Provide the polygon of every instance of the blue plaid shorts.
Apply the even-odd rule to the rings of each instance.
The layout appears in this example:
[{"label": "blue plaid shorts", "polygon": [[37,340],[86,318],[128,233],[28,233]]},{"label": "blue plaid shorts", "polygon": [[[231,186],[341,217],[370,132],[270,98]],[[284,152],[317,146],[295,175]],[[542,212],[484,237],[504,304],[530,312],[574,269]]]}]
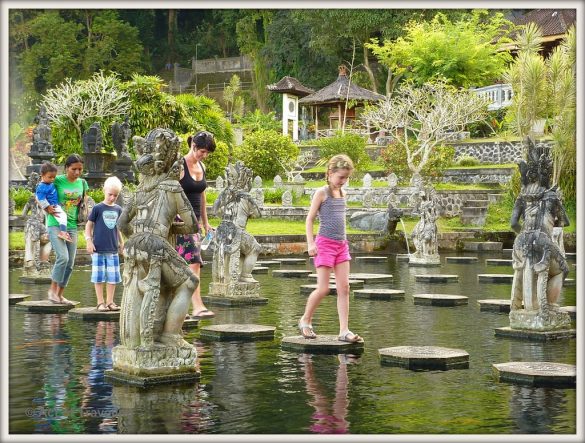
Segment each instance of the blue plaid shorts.
[{"label": "blue plaid shorts", "polygon": [[92,253],[92,266],[91,283],[108,283],[112,284],[121,283],[121,279],[119,257],[118,253]]}]

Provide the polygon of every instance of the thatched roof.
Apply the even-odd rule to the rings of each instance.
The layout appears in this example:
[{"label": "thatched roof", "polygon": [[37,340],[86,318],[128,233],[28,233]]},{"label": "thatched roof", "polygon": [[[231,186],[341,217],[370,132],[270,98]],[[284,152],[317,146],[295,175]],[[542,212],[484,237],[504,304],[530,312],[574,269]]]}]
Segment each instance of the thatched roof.
[{"label": "thatched roof", "polygon": [[[340,70],[339,75],[336,81],[314,93],[299,100],[299,104],[309,105],[324,104],[332,104],[341,102],[345,102],[346,99],[350,100],[365,101],[378,101],[384,99],[385,96],[366,89],[349,82],[346,72],[345,66],[340,66]],[[348,84],[349,86],[349,95],[348,92]]]},{"label": "thatched roof", "polygon": [[303,85],[295,77],[285,76],[278,82],[267,86],[268,89],[273,92],[284,93],[288,93],[300,97],[304,97],[310,94],[314,93],[314,90]]},{"label": "thatched roof", "polygon": [[576,10],[572,9],[534,9],[523,15],[512,20],[517,25],[525,25],[532,22],[538,25],[542,32],[543,37],[563,34],[567,32],[568,28],[576,22]]}]

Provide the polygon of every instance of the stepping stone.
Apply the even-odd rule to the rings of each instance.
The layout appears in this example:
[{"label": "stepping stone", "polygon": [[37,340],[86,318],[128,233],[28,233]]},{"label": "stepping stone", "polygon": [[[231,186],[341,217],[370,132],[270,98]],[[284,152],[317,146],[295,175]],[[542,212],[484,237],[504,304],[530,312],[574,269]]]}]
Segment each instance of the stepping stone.
[{"label": "stepping stone", "polygon": [[194,319],[188,318],[190,319],[185,319],[182,326],[182,329],[186,330],[191,329],[195,329],[198,327],[199,321],[198,319]]},{"label": "stepping stone", "polygon": [[463,350],[432,346],[400,346],[396,347],[384,348],[378,350],[380,358],[382,364],[397,366],[412,370],[421,369],[426,369],[430,370],[435,369],[443,370],[456,369],[464,369],[469,367],[469,354]]},{"label": "stepping stone", "polygon": [[400,261],[407,262],[410,260],[410,255],[408,254],[396,254],[396,261]]},{"label": "stepping stone", "polygon": [[450,307],[460,305],[464,305],[468,304],[468,297],[464,296],[457,295],[439,294],[413,294],[414,304],[419,305],[426,305],[446,307]]},{"label": "stepping stone", "polygon": [[326,335],[317,333],[317,338],[313,339],[306,339],[300,335],[294,336],[284,337],[281,343],[281,348],[288,351],[308,353],[328,353],[341,354],[345,353],[356,354],[363,352],[364,348],[364,342],[351,343],[339,341],[337,335]]},{"label": "stepping stone", "polygon": [[219,325],[205,326],[200,329],[200,337],[203,338],[215,340],[250,340],[273,339],[276,327],[254,324],[221,324]]},{"label": "stepping stone", "polygon": [[458,263],[463,264],[474,263],[478,262],[478,257],[446,257],[446,262],[449,263]]},{"label": "stepping stone", "polygon": [[350,281],[351,279],[358,280],[362,280],[366,283],[393,282],[393,275],[389,274],[365,273],[350,273],[349,275]]},{"label": "stepping stone", "polygon": [[464,242],[464,251],[502,251],[503,242]]},{"label": "stepping stone", "polygon": [[502,249],[502,256],[505,257],[512,257],[513,249],[509,248],[510,249],[506,248],[507,249]]},{"label": "stepping stone", "polygon": [[571,278],[566,278],[564,281],[563,286],[568,287],[572,287],[576,286],[576,282],[575,279]]},{"label": "stepping stone", "polygon": [[551,362],[525,362],[513,362],[494,364],[492,366],[495,378],[501,381],[508,382],[537,387],[567,387],[571,388],[576,386],[576,365]]},{"label": "stepping stone", "polygon": [[367,289],[361,289],[353,291],[354,296],[358,298],[365,298],[375,300],[404,300],[405,295],[405,291],[401,290],[388,289],[374,288],[369,288]]},{"label": "stepping stone", "polygon": [[98,311],[96,307],[82,307],[78,308],[75,308],[68,311],[68,315],[72,318],[91,321],[119,321],[121,311],[106,311],[102,312]]},{"label": "stepping stone", "polygon": [[239,306],[260,305],[264,305],[268,303],[268,298],[257,296],[250,297],[250,296],[233,297],[213,296],[202,296],[202,299],[206,305],[207,304],[215,306]]},{"label": "stepping stone", "polygon": [[77,301],[71,301],[75,304],[57,304],[53,303],[46,299],[43,300],[33,301],[24,301],[16,303],[16,309],[22,311],[27,311],[33,313],[66,313],[81,303]]},{"label": "stepping stone", "polygon": [[446,274],[415,274],[415,280],[420,282],[439,283],[455,282],[458,281],[458,275]]},{"label": "stepping stone", "polygon": [[16,294],[9,294],[9,305],[15,305],[16,303],[24,301],[27,298],[31,296],[32,295],[26,294],[18,294],[14,293]]},{"label": "stepping stone", "polygon": [[557,330],[547,331],[539,331],[520,329],[513,329],[508,326],[508,327],[495,328],[495,336],[501,337],[523,339],[535,341],[547,341],[563,339],[570,339],[576,337],[576,329]]},{"label": "stepping stone", "polygon": [[569,313],[570,316],[572,320],[576,320],[577,310],[576,306],[563,306],[565,307],[560,307],[559,310]]},{"label": "stepping stone", "polygon": [[113,384],[129,385],[143,388],[153,386],[168,386],[172,384],[182,385],[187,384],[192,384],[200,380],[200,372],[198,371],[174,373],[159,375],[137,375],[113,369],[106,369],[104,372],[104,380]]},{"label": "stepping stone", "polygon": [[501,266],[512,266],[513,259],[486,259],[485,262],[486,265]]},{"label": "stepping stone", "polygon": [[511,274],[478,274],[478,280],[479,282],[502,283],[507,283],[511,284],[513,280],[513,275]]},{"label": "stepping stone", "polygon": [[280,262],[275,260],[266,260],[264,261],[258,261],[256,262],[256,266],[280,266]]},{"label": "stepping stone", "polygon": [[261,266],[257,266],[252,269],[252,274],[267,274],[269,269],[269,267]]},{"label": "stepping stone", "polygon": [[[306,285],[300,285],[300,295],[309,295],[317,288],[318,284],[310,284]],[[349,280],[350,288],[350,292],[352,288],[356,289],[360,289],[364,287],[364,282],[360,280]],[[334,281],[330,281],[329,286],[329,291],[330,289],[329,295],[337,295],[337,290]]]},{"label": "stepping stone", "polygon": [[509,313],[510,311],[511,302],[510,299],[484,299],[482,300],[478,300],[478,304],[480,305],[480,311],[487,311],[494,312]]},{"label": "stepping stone", "polygon": [[273,270],[272,272],[272,276],[276,277],[289,278],[304,278],[308,277],[311,273],[311,271],[309,270],[295,270],[285,269],[281,269],[279,270]]},{"label": "stepping stone", "polygon": [[52,282],[52,279],[49,277],[28,277],[22,276],[17,280],[21,283],[32,284],[47,284]]},{"label": "stepping stone", "polygon": [[356,256],[354,260],[359,261],[367,263],[383,263],[388,261],[388,257],[386,256]]},{"label": "stepping stone", "polygon": [[272,261],[276,261],[282,264],[306,264],[306,259],[302,258],[276,258]]}]

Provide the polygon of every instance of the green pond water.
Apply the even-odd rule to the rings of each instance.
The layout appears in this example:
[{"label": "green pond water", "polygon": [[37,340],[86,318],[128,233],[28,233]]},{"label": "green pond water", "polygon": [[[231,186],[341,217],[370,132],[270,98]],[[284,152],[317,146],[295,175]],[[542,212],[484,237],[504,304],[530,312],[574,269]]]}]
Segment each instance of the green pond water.
[{"label": "green pond water", "polygon": [[[65,314],[33,314],[9,308],[9,433],[14,434],[46,433],[51,434],[321,434],[576,434],[576,389],[532,388],[495,381],[491,364],[515,361],[546,361],[576,364],[576,339],[540,342],[495,337],[493,329],[509,325],[507,314],[480,312],[477,300],[489,298],[509,299],[511,284],[478,283],[477,273],[513,273],[510,266],[485,266],[486,258],[502,258],[500,253],[483,253],[476,264],[447,264],[444,257],[458,254],[443,254],[441,268],[411,267],[390,255],[386,263],[367,264],[352,260],[352,272],[385,273],[394,275],[394,282],[365,285],[406,290],[405,300],[379,301],[351,297],[350,328],[365,338],[365,352],[360,356],[300,354],[281,350],[280,343],[283,336],[298,335],[296,325],[307,298],[299,293],[299,286],[314,281],[256,275],[261,285],[261,295],[270,299],[267,305],[252,307],[208,307],[216,312],[216,318],[199,322],[200,326],[228,323],[254,323],[277,327],[274,340],[251,342],[217,342],[200,340],[198,328],[187,331],[184,338],[198,347],[200,382],[143,389],[104,382],[104,370],[111,368],[111,348],[119,343],[119,324],[115,322],[93,322],[70,318]],[[380,364],[378,349],[406,345],[429,345],[463,349],[470,354],[469,369],[414,371]],[[65,295],[85,306],[96,305],[89,266],[76,268]],[[414,306],[412,295],[420,292],[468,295],[469,305],[452,307]],[[336,334],[338,327],[334,296],[328,296],[320,306],[313,322],[317,333]],[[25,285],[17,282],[22,270],[10,269],[10,293],[30,293],[33,300],[45,297],[47,285]],[[459,274],[458,283],[429,284],[416,282],[414,275],[428,273]],[[563,288],[560,305],[576,305],[576,287]],[[203,267],[202,284],[204,296],[209,288],[211,264]],[[288,269],[314,269],[308,259],[304,265],[281,265]],[[122,285],[116,291],[116,302],[121,303]],[[570,278],[576,278],[572,264]]]}]

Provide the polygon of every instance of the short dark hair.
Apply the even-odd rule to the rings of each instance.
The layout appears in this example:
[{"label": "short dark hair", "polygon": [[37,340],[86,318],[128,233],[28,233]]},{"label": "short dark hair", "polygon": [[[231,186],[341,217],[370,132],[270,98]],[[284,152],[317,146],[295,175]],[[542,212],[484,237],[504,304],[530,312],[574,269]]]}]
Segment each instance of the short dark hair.
[{"label": "short dark hair", "polygon": [[193,136],[188,136],[187,142],[190,148],[193,141],[197,149],[205,149],[210,152],[214,152],[216,146],[213,134],[207,131],[199,131]]},{"label": "short dark hair", "polygon": [[46,174],[47,173],[52,172],[56,172],[58,171],[57,167],[53,163],[46,161],[41,164],[40,171],[41,176]]},{"label": "short dark hair", "polygon": [[67,168],[73,164],[76,163],[81,163],[83,164],[84,162],[83,157],[78,154],[72,154],[68,156],[64,164],[64,167]]}]

